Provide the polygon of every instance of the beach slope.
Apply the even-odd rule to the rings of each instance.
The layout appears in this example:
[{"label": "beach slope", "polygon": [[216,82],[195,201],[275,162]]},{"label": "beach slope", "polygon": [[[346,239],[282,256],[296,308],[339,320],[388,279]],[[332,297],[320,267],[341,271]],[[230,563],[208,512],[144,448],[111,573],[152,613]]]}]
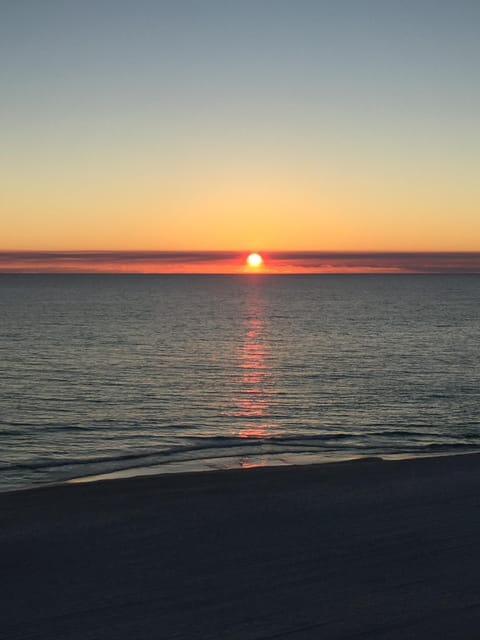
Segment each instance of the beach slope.
[{"label": "beach slope", "polygon": [[409,638],[479,638],[480,621],[480,454],[399,461],[370,460],[312,466],[273,468],[134,478],[84,484],[65,485],[0,494],[0,569],[2,580],[0,637],[4,640],[23,639],[68,640],[224,639],[232,640],[376,638],[393,640]]}]

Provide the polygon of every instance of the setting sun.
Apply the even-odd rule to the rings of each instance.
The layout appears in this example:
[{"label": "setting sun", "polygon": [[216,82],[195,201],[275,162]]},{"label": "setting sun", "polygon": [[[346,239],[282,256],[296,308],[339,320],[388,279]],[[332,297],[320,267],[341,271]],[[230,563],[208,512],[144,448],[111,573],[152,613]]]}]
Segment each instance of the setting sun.
[{"label": "setting sun", "polygon": [[249,267],[258,267],[262,265],[263,264],[263,260],[261,256],[257,253],[253,253],[248,256],[246,261]]}]

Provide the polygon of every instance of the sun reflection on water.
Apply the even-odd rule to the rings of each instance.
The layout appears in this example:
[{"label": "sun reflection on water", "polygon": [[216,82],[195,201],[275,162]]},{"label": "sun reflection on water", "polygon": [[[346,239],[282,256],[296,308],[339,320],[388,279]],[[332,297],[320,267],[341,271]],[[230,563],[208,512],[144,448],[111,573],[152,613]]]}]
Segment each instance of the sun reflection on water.
[{"label": "sun reflection on water", "polygon": [[[244,338],[239,348],[238,357],[241,374],[238,381],[238,389],[234,398],[235,410],[235,415],[242,420],[243,424],[237,433],[240,438],[260,440],[273,437],[275,426],[271,418],[272,384],[272,371],[269,363],[270,357],[270,346],[266,336],[267,326],[258,292],[252,292],[244,324],[245,328]],[[241,460],[240,465],[245,468],[263,466],[268,462],[258,449],[253,457],[249,456]]]}]

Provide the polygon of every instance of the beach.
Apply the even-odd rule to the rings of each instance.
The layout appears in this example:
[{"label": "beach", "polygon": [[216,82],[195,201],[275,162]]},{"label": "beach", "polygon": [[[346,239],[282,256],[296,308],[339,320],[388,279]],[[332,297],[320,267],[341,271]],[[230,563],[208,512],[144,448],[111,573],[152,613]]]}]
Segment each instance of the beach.
[{"label": "beach", "polygon": [[65,484],[0,494],[0,567],[3,588],[0,637],[4,640],[23,639],[207,639],[274,639],[304,640],[316,638],[478,638],[480,611],[480,454],[397,460],[368,459],[319,465],[150,476],[80,484]]}]

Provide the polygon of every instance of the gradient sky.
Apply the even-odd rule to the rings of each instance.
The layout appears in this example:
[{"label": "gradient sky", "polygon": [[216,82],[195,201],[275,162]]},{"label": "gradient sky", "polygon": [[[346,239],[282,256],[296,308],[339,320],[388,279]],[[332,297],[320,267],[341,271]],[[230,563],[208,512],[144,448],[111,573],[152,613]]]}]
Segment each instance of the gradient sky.
[{"label": "gradient sky", "polygon": [[228,1],[108,1],[2,0],[0,22],[0,250],[309,251],[478,251],[480,247],[480,37],[480,2],[476,0]]}]

